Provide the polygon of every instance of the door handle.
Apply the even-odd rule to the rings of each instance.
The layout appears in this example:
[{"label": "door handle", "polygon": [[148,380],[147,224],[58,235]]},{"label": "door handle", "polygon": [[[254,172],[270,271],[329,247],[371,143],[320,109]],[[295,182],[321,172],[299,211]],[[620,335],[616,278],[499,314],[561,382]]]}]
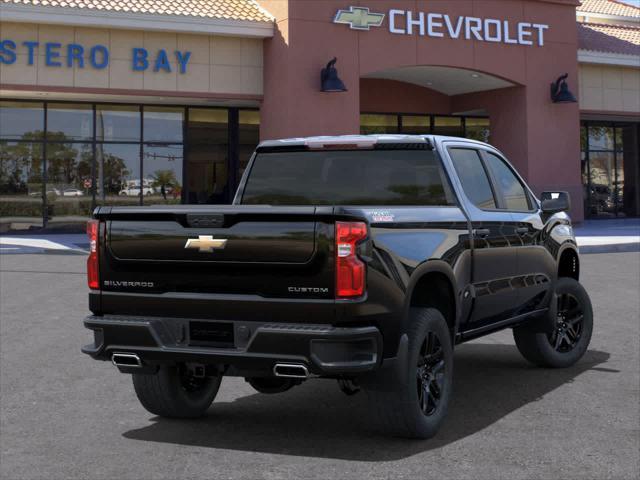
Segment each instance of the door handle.
[{"label": "door handle", "polygon": [[491,232],[490,231],[489,229],[476,229],[472,231],[475,237],[485,238],[489,236]]},{"label": "door handle", "polygon": [[515,230],[518,235],[523,236],[529,233],[529,228],[527,227],[519,227],[521,228],[516,228],[516,230]]}]

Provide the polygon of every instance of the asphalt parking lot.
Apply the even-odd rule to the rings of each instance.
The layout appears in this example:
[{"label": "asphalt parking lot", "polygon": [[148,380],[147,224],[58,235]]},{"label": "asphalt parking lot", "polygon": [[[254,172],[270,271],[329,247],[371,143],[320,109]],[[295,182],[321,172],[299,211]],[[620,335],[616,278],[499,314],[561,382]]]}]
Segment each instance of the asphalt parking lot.
[{"label": "asphalt parking lot", "polygon": [[272,396],[257,394],[243,379],[226,378],[207,418],[193,421],[170,421],[149,415],[136,401],[129,376],[120,374],[110,363],[92,361],[78,350],[92,338],[80,322],[88,310],[83,255],[0,255],[0,478],[92,479],[183,478],[315,478],[594,479],[637,479],[640,475],[640,253],[586,254],[582,259],[583,282],[593,299],[596,323],[591,347],[582,362],[567,370],[548,370],[531,367],[518,355],[509,330],[460,347],[456,350],[454,396],[449,416],[440,434],[431,441],[410,441],[380,436],[368,427],[363,396],[345,397],[333,381],[310,381],[286,393]]}]

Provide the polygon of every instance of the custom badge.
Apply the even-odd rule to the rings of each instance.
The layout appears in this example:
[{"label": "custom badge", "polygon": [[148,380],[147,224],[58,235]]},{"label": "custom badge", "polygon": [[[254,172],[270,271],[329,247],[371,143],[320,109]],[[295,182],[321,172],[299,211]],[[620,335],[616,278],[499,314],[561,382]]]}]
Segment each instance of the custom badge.
[{"label": "custom badge", "polygon": [[385,210],[381,211],[372,211],[366,212],[370,215],[372,223],[395,222],[395,216],[392,212]]}]

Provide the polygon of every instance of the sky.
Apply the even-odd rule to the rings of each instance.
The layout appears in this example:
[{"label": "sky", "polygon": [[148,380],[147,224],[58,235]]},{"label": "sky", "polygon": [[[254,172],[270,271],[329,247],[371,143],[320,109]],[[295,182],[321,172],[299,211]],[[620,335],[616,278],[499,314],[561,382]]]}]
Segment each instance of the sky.
[{"label": "sky", "polygon": [[624,3],[625,3],[638,7],[640,7],[640,0],[618,0],[620,1]]}]

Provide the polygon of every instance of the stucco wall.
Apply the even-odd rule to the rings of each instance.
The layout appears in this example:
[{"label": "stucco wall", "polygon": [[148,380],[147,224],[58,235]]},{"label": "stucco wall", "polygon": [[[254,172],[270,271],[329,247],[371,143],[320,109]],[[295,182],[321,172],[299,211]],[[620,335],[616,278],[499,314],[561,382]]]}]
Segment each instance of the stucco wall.
[{"label": "stucco wall", "polygon": [[451,97],[430,89],[411,84],[390,80],[365,78],[360,80],[360,108],[362,112],[388,113],[445,114],[451,114]]},{"label": "stucco wall", "polygon": [[[0,64],[0,82],[4,85],[20,85],[171,92],[261,95],[263,88],[263,52],[261,39],[122,30],[114,30],[0,22],[0,39],[9,39],[17,44],[17,58],[14,64]],[[67,44],[83,45],[85,52],[93,45],[103,45],[109,49],[109,65],[102,69],[93,68],[86,60],[83,69],[76,64],[72,67],[67,67]],[[150,65],[146,71],[135,71],[132,67],[132,50],[135,46],[148,50]],[[45,42],[61,43],[60,56],[55,59],[63,64],[58,67],[45,65]],[[153,60],[162,48],[166,51],[172,71],[153,71]],[[192,52],[185,73],[181,73],[175,55],[175,50]],[[25,41],[38,41],[39,45],[36,51],[37,58],[32,65],[28,65],[28,51],[21,43]]]},{"label": "stucco wall", "polygon": [[609,112],[626,112],[638,114],[640,110],[640,69],[603,65],[581,64],[579,70],[580,93],[579,100],[581,110]]}]

